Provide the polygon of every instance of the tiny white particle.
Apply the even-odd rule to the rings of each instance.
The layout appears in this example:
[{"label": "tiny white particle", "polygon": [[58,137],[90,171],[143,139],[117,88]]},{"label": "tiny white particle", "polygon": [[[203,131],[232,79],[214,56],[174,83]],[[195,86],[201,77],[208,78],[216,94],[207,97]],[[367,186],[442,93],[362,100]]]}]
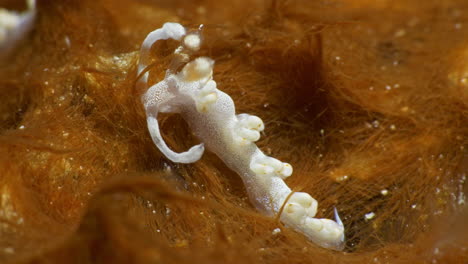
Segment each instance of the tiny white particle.
[{"label": "tiny white particle", "polygon": [[388,194],[388,190],[387,189],[383,189],[382,191],[381,189],[381,194],[385,196]]},{"label": "tiny white particle", "polygon": [[365,220],[369,220],[375,217],[375,213],[374,212],[370,212],[370,213],[365,214]]},{"label": "tiny white particle", "polygon": [[380,124],[378,120],[374,120],[372,123],[372,124],[374,128],[378,128]]},{"label": "tiny white particle", "polygon": [[26,127],[23,125],[22,125],[18,128],[21,130],[22,130]]},{"label": "tiny white particle", "polygon": [[348,180],[349,176],[347,175],[343,175],[345,176],[338,177],[337,180],[340,181],[344,181]]},{"label": "tiny white particle", "polygon": [[71,44],[70,38],[67,36],[65,36],[64,41],[65,39],[65,43],[68,48],[70,48]]},{"label": "tiny white particle", "polygon": [[279,228],[275,228],[272,232],[273,235],[276,235],[280,233],[281,231],[281,229]]}]

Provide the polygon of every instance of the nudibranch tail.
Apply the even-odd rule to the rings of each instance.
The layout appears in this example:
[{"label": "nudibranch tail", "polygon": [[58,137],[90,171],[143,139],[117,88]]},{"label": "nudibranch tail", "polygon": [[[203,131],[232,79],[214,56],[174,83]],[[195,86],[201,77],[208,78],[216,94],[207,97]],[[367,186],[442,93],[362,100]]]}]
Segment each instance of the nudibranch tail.
[{"label": "nudibranch tail", "polygon": [[[344,227],[335,208],[336,222],[332,220],[314,218],[317,212],[318,203],[312,196],[303,192],[294,192],[285,184],[284,179],[292,175],[293,169],[291,165],[264,154],[254,143],[260,138],[260,132],[264,130],[264,123],[259,117],[247,114],[240,114],[236,115],[234,103],[230,96],[218,89],[213,78],[214,61],[206,57],[199,57],[189,62],[190,52],[198,50],[201,44],[201,37],[199,33],[188,33],[181,25],[174,23],[165,23],[163,27],[150,33],[142,45],[140,61],[138,71],[139,75],[147,65],[149,60],[149,50],[156,41],[170,38],[180,41],[181,45],[175,50],[174,55],[178,60],[182,59],[186,63],[180,72],[167,71],[165,79],[150,87],[142,97],[148,120],[148,128],[155,144],[166,157],[174,162],[187,163],[195,162],[202,156],[205,146],[225,162],[228,167],[238,173],[246,186],[250,199],[257,209],[270,216],[279,215],[279,219],[286,225],[302,233],[312,241],[323,247],[338,250],[342,250],[344,243]],[[161,136],[157,120],[158,112],[179,113],[186,120],[193,132],[203,143],[193,147],[186,152],[176,153],[168,148]],[[139,81],[141,86],[147,87],[148,72]]]}]

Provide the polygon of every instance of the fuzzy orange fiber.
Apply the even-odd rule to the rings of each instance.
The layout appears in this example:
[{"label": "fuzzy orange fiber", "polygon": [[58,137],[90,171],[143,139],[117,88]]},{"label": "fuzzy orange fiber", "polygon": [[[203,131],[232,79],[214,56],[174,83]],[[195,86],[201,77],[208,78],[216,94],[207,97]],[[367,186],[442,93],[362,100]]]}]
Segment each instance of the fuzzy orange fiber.
[{"label": "fuzzy orange fiber", "polygon": [[[174,0],[39,0],[35,28],[0,65],[0,262],[9,263],[468,263],[468,215],[466,207],[468,159],[468,6],[467,1],[349,0],[316,1],[244,0],[229,1],[207,0],[188,1]],[[260,215],[249,202],[240,178],[208,151],[199,162],[186,165],[170,163],[157,149],[148,134],[139,92],[135,87],[139,48],[146,35],[169,20],[194,28],[203,23],[205,40],[200,53],[216,60],[214,76],[219,88],[232,96],[240,113],[256,114],[264,120],[266,128],[259,145],[266,153],[293,165],[295,172],[287,181],[292,190],[309,192],[319,203],[318,217],[332,217],[334,206],[339,210],[346,228],[346,247],[343,253],[322,249],[274,219]],[[198,142],[178,115],[166,115],[159,118],[164,137],[171,147],[180,151]],[[162,79],[175,43],[168,42],[153,47],[152,84]],[[3,1],[5,7],[21,9],[21,1]]]}]

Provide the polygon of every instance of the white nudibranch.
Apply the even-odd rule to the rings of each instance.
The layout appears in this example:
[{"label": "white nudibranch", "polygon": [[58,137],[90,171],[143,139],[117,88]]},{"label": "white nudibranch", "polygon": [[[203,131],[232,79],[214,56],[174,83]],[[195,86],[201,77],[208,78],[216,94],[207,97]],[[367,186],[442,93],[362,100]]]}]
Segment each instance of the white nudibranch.
[{"label": "white nudibranch", "polygon": [[36,15],[35,0],[27,0],[28,10],[22,13],[19,13],[0,8],[0,56],[5,55],[14,47],[15,43],[19,40],[31,29]]},{"label": "white nudibranch", "polygon": [[[260,133],[265,127],[260,117],[247,114],[236,114],[234,102],[231,97],[217,88],[213,76],[214,61],[206,56],[189,61],[190,55],[200,49],[201,41],[200,31],[187,33],[186,29],[178,23],[165,23],[163,27],[150,33],[142,44],[138,69],[138,88],[146,91],[142,98],[147,117],[148,128],[153,141],[162,153],[173,162],[182,163],[193,163],[200,159],[206,147],[224,161],[228,167],[240,175],[245,185],[252,203],[263,213],[270,216],[276,216],[280,213],[279,219],[286,225],[302,233],[315,243],[323,247],[342,251],[344,244],[344,227],[335,208],[335,221],[315,218],[318,202],[308,194],[303,192],[292,192],[283,179],[291,175],[293,170],[291,165],[266,155],[253,143],[260,138]],[[197,137],[203,142],[182,153],[175,152],[168,147],[161,136],[157,118],[159,112],[181,114]],[[150,50],[155,41],[172,39],[180,42],[180,46],[174,51],[174,60],[164,79],[148,88],[148,74],[145,70],[150,63]],[[185,64],[180,72],[176,72],[177,67]]]}]

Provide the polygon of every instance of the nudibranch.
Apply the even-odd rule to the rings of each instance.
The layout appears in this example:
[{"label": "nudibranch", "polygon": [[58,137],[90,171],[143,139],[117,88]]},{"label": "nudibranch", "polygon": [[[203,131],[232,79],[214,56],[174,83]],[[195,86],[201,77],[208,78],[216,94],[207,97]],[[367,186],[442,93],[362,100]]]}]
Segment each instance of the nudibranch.
[{"label": "nudibranch", "polygon": [[[344,246],[344,227],[335,208],[335,220],[314,218],[317,211],[317,201],[305,192],[292,192],[283,180],[292,174],[293,170],[291,165],[264,154],[255,144],[264,128],[264,124],[259,117],[247,114],[236,114],[234,102],[229,95],[219,90],[213,76],[214,61],[207,57],[200,57],[190,60],[190,55],[199,50],[202,40],[201,31],[188,31],[179,23],[165,23],[162,28],[155,30],[148,35],[141,46],[137,85],[138,89],[146,90],[141,99],[146,112],[148,128],[153,141],[162,153],[170,160],[177,163],[193,163],[200,159],[204,151],[205,147],[214,153],[231,169],[239,174],[244,183],[251,201],[259,211],[269,216],[278,217],[285,225],[302,233],[315,243],[323,247],[341,251]],[[157,118],[158,112],[167,113],[179,113],[202,143],[192,147],[187,151],[180,153],[175,152],[168,147],[161,136]],[[181,44],[175,51],[172,66],[167,71],[164,79],[148,88],[148,74],[146,70],[150,61],[150,49],[156,41],[169,39],[177,41]],[[184,66],[178,73],[177,66]]]},{"label": "nudibranch", "polygon": [[31,29],[36,15],[36,11],[35,0],[27,0],[28,10],[22,13],[19,13],[0,8],[0,55],[5,55],[13,48],[15,43],[19,40]]}]

